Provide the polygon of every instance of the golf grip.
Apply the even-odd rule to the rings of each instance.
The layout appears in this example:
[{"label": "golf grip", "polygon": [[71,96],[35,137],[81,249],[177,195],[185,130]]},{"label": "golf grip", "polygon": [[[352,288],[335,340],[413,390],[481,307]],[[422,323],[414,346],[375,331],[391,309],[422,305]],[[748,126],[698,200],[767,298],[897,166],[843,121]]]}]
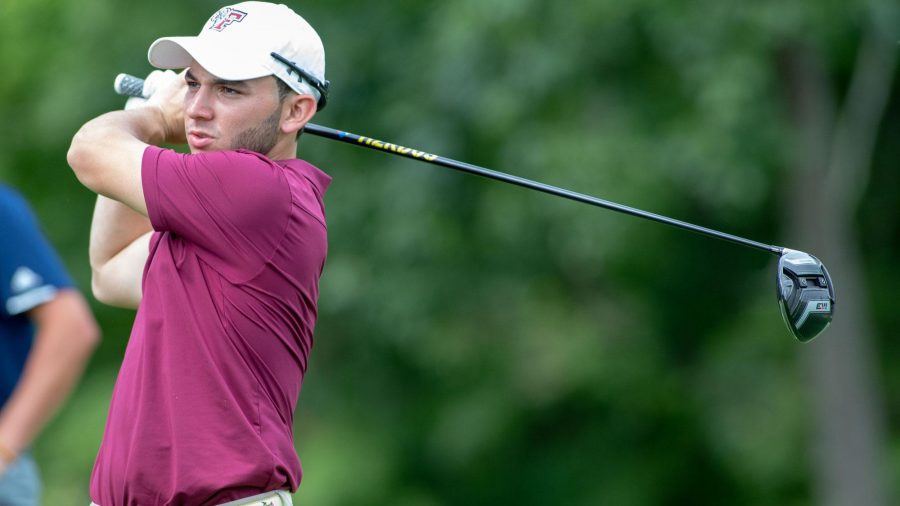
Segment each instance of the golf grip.
[{"label": "golf grip", "polygon": [[[780,256],[785,251],[783,247],[763,243],[682,221],[572,191],[451,159],[367,137],[318,125],[307,123],[303,131],[318,136],[413,159],[539,191],[557,196],[657,222],[761,250]],[[126,96],[143,97],[143,79],[126,74],[118,74],[113,85],[116,93]]]},{"label": "golf grip", "polygon": [[116,78],[114,82],[114,89],[117,94],[130,97],[139,97],[146,98],[143,94],[144,79],[124,73],[120,73]]}]

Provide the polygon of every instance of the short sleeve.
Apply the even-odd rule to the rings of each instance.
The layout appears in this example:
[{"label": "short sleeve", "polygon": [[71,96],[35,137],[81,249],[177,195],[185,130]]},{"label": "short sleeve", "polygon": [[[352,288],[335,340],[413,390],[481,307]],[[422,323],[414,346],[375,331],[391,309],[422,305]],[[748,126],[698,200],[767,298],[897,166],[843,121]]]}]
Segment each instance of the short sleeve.
[{"label": "short sleeve", "polygon": [[19,315],[53,299],[59,289],[71,287],[72,283],[63,266],[61,261],[42,232],[35,218],[27,204],[19,195],[5,188],[0,188],[0,233],[4,239],[4,245],[0,250],[0,311],[6,317]]},{"label": "short sleeve", "polygon": [[142,183],[150,220],[155,230],[169,233],[193,246],[200,256],[234,283],[244,281],[256,274],[273,254],[280,243],[291,211],[291,193],[281,167],[259,154],[247,151],[228,151],[194,154],[183,154],[149,145],[144,154],[142,164]]}]

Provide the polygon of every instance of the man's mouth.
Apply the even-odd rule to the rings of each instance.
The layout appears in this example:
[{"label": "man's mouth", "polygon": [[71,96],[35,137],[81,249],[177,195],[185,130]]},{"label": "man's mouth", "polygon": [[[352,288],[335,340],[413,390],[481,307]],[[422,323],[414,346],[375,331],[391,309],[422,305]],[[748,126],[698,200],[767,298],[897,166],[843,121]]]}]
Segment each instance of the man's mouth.
[{"label": "man's mouth", "polygon": [[214,138],[211,136],[201,131],[193,130],[189,132],[187,137],[188,143],[192,148],[198,149],[202,149],[207,147],[214,142]]}]

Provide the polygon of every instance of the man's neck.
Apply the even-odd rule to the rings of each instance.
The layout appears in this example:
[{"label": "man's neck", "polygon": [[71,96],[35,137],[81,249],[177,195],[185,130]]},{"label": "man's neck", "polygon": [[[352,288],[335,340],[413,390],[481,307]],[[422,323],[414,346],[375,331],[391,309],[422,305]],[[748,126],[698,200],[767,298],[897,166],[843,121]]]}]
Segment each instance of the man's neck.
[{"label": "man's neck", "polygon": [[296,138],[277,143],[269,153],[265,153],[267,157],[273,160],[287,160],[296,158],[297,148],[297,143]]}]

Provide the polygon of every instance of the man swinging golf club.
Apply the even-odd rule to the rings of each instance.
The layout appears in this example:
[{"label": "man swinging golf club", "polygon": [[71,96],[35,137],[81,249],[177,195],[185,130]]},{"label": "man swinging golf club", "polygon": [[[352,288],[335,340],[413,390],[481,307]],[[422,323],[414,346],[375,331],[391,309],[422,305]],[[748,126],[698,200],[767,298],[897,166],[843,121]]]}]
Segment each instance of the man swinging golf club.
[{"label": "man swinging golf club", "polygon": [[[302,469],[293,444],[292,420],[313,339],[319,280],[327,253],[323,197],[331,177],[296,157],[298,132],[325,103],[324,52],[320,37],[306,21],[286,6],[260,2],[245,2],[217,10],[196,37],[160,38],[149,49],[150,64],[163,69],[188,69],[182,74],[156,75],[157,90],[140,106],[102,115],[86,123],[74,137],[67,159],[81,183],[99,195],[91,229],[90,252],[95,297],[108,304],[137,308],[135,322],[111,400],[107,423],[90,482],[90,499],[99,506],[198,506],[226,504],[291,504],[288,492],[298,489]],[[181,154],[157,145],[187,143],[192,154]]]}]

